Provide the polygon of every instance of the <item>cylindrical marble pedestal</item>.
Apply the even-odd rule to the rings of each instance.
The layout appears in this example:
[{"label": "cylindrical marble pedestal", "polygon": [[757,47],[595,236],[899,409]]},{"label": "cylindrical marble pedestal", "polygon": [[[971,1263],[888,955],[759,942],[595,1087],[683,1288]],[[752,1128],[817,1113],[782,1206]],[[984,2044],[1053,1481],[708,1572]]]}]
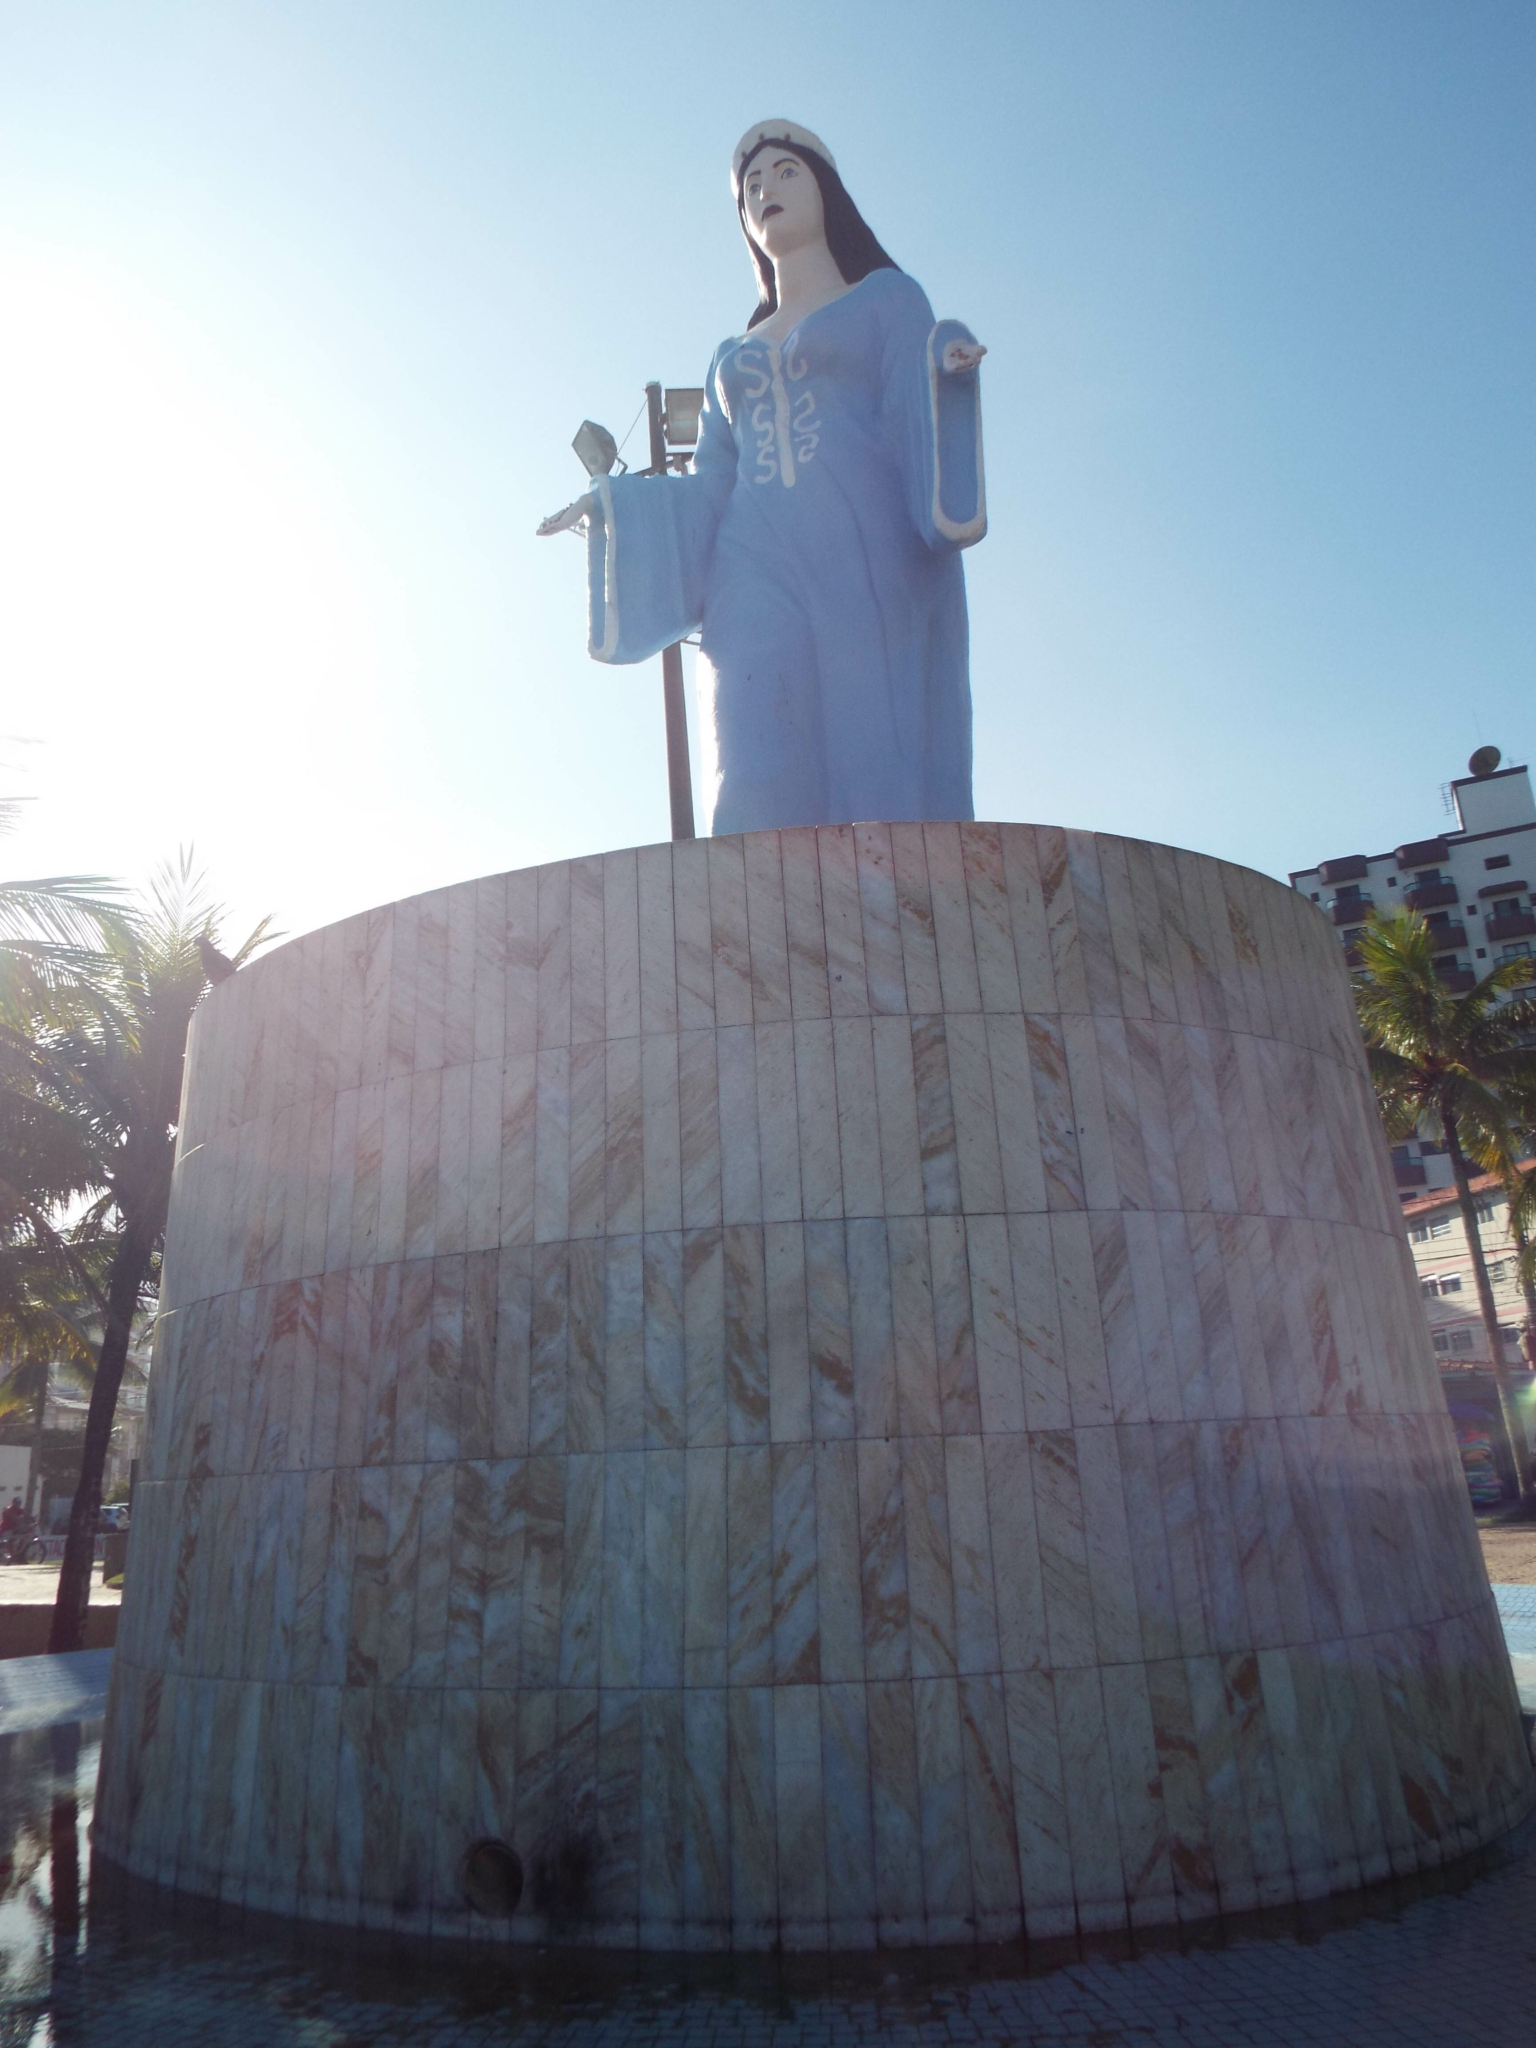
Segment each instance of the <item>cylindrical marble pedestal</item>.
[{"label": "cylindrical marble pedestal", "polygon": [[[1211,859],[1114,838],[984,823],[799,830],[646,848],[465,884],[311,933],[213,991],[194,1027],[145,1459],[138,1488],[95,1840],[142,1876],[284,1913],[405,1928],[667,1947],[844,1946],[1036,1936],[1201,1917],[1340,1890],[1456,1856],[1512,1824],[1532,1797],[1516,1704],[1427,1336],[1335,938],[1313,908],[1273,881]],[[465,1851],[490,1836],[516,1851],[526,1884],[509,1920],[470,1913],[461,1890]]]}]

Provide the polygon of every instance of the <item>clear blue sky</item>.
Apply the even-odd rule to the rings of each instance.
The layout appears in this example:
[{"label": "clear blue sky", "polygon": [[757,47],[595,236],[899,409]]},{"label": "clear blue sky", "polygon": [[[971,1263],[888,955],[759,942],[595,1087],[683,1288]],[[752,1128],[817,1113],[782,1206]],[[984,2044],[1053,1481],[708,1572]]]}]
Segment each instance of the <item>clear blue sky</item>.
[{"label": "clear blue sky", "polygon": [[582,482],[568,439],[584,414],[624,432],[649,376],[691,384],[754,299],[726,180],[730,146],[750,120],[785,114],[826,136],[862,209],[899,262],[982,337],[991,536],[969,556],[979,815],[1064,822],[1175,841],[1276,871],[1438,826],[1438,788],[1484,740],[1523,760],[1534,745],[1536,13],[1529,0],[1006,0],[1006,4],[488,4],[488,0],[104,0],[0,5],[0,720],[6,783],[37,798],[0,866],[141,874],[190,839],[239,924],[270,908],[290,931],[444,880],[666,835],[659,666],[605,672],[584,657],[581,550],[531,531]]}]

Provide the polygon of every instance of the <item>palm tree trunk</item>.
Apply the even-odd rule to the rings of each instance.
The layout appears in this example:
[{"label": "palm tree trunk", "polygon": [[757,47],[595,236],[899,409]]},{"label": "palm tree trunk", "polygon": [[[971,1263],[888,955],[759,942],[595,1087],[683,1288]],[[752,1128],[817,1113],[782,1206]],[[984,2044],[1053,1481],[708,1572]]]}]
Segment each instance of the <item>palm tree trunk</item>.
[{"label": "palm tree trunk", "polygon": [[80,1475],[72,1507],[48,1647],[50,1654],[66,1653],[83,1647],[104,1472],[120,1385],[128,1353],[132,1327],[154,1251],[156,1232],[128,1223],[112,1262],[107,1293],[107,1309],[83,1443]]},{"label": "palm tree trunk", "polygon": [[1509,1210],[1509,1228],[1516,1247],[1516,1268],[1526,1309],[1526,1320],[1522,1338],[1522,1345],[1528,1365],[1536,1369],[1536,1275],[1530,1255],[1530,1239],[1516,1212],[1515,1202],[1512,1193]]},{"label": "palm tree trunk", "polygon": [[1503,1341],[1480,1237],[1480,1230],[1471,1188],[1471,1173],[1460,1141],[1456,1118],[1449,1109],[1442,1106],[1441,1117],[1472,1265],[1479,1306],[1490,1348],[1491,1365],[1506,1442],[1519,1498],[1524,1499],[1529,1491],[1526,1462],[1520,1448],[1523,1435],[1513,1401],[1503,1353]]}]

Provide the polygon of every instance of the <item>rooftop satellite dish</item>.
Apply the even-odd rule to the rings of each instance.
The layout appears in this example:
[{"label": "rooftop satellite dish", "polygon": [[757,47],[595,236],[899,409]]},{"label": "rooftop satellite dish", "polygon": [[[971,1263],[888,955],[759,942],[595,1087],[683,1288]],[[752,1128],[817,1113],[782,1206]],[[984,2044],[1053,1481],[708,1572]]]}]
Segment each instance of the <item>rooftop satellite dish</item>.
[{"label": "rooftop satellite dish", "polygon": [[1502,758],[1501,751],[1497,746],[1489,745],[1478,748],[1471,756],[1468,763],[1469,773],[1475,777],[1484,777],[1492,775],[1498,768]]}]

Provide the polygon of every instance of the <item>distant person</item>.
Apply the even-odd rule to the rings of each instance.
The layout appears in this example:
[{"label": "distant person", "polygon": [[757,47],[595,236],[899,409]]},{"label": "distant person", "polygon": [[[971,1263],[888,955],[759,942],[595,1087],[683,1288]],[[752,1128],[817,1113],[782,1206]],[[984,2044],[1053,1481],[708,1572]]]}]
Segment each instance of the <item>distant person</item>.
[{"label": "distant person", "polygon": [[9,1535],[21,1529],[26,1518],[21,1496],[17,1494],[0,1516],[0,1535]]}]

